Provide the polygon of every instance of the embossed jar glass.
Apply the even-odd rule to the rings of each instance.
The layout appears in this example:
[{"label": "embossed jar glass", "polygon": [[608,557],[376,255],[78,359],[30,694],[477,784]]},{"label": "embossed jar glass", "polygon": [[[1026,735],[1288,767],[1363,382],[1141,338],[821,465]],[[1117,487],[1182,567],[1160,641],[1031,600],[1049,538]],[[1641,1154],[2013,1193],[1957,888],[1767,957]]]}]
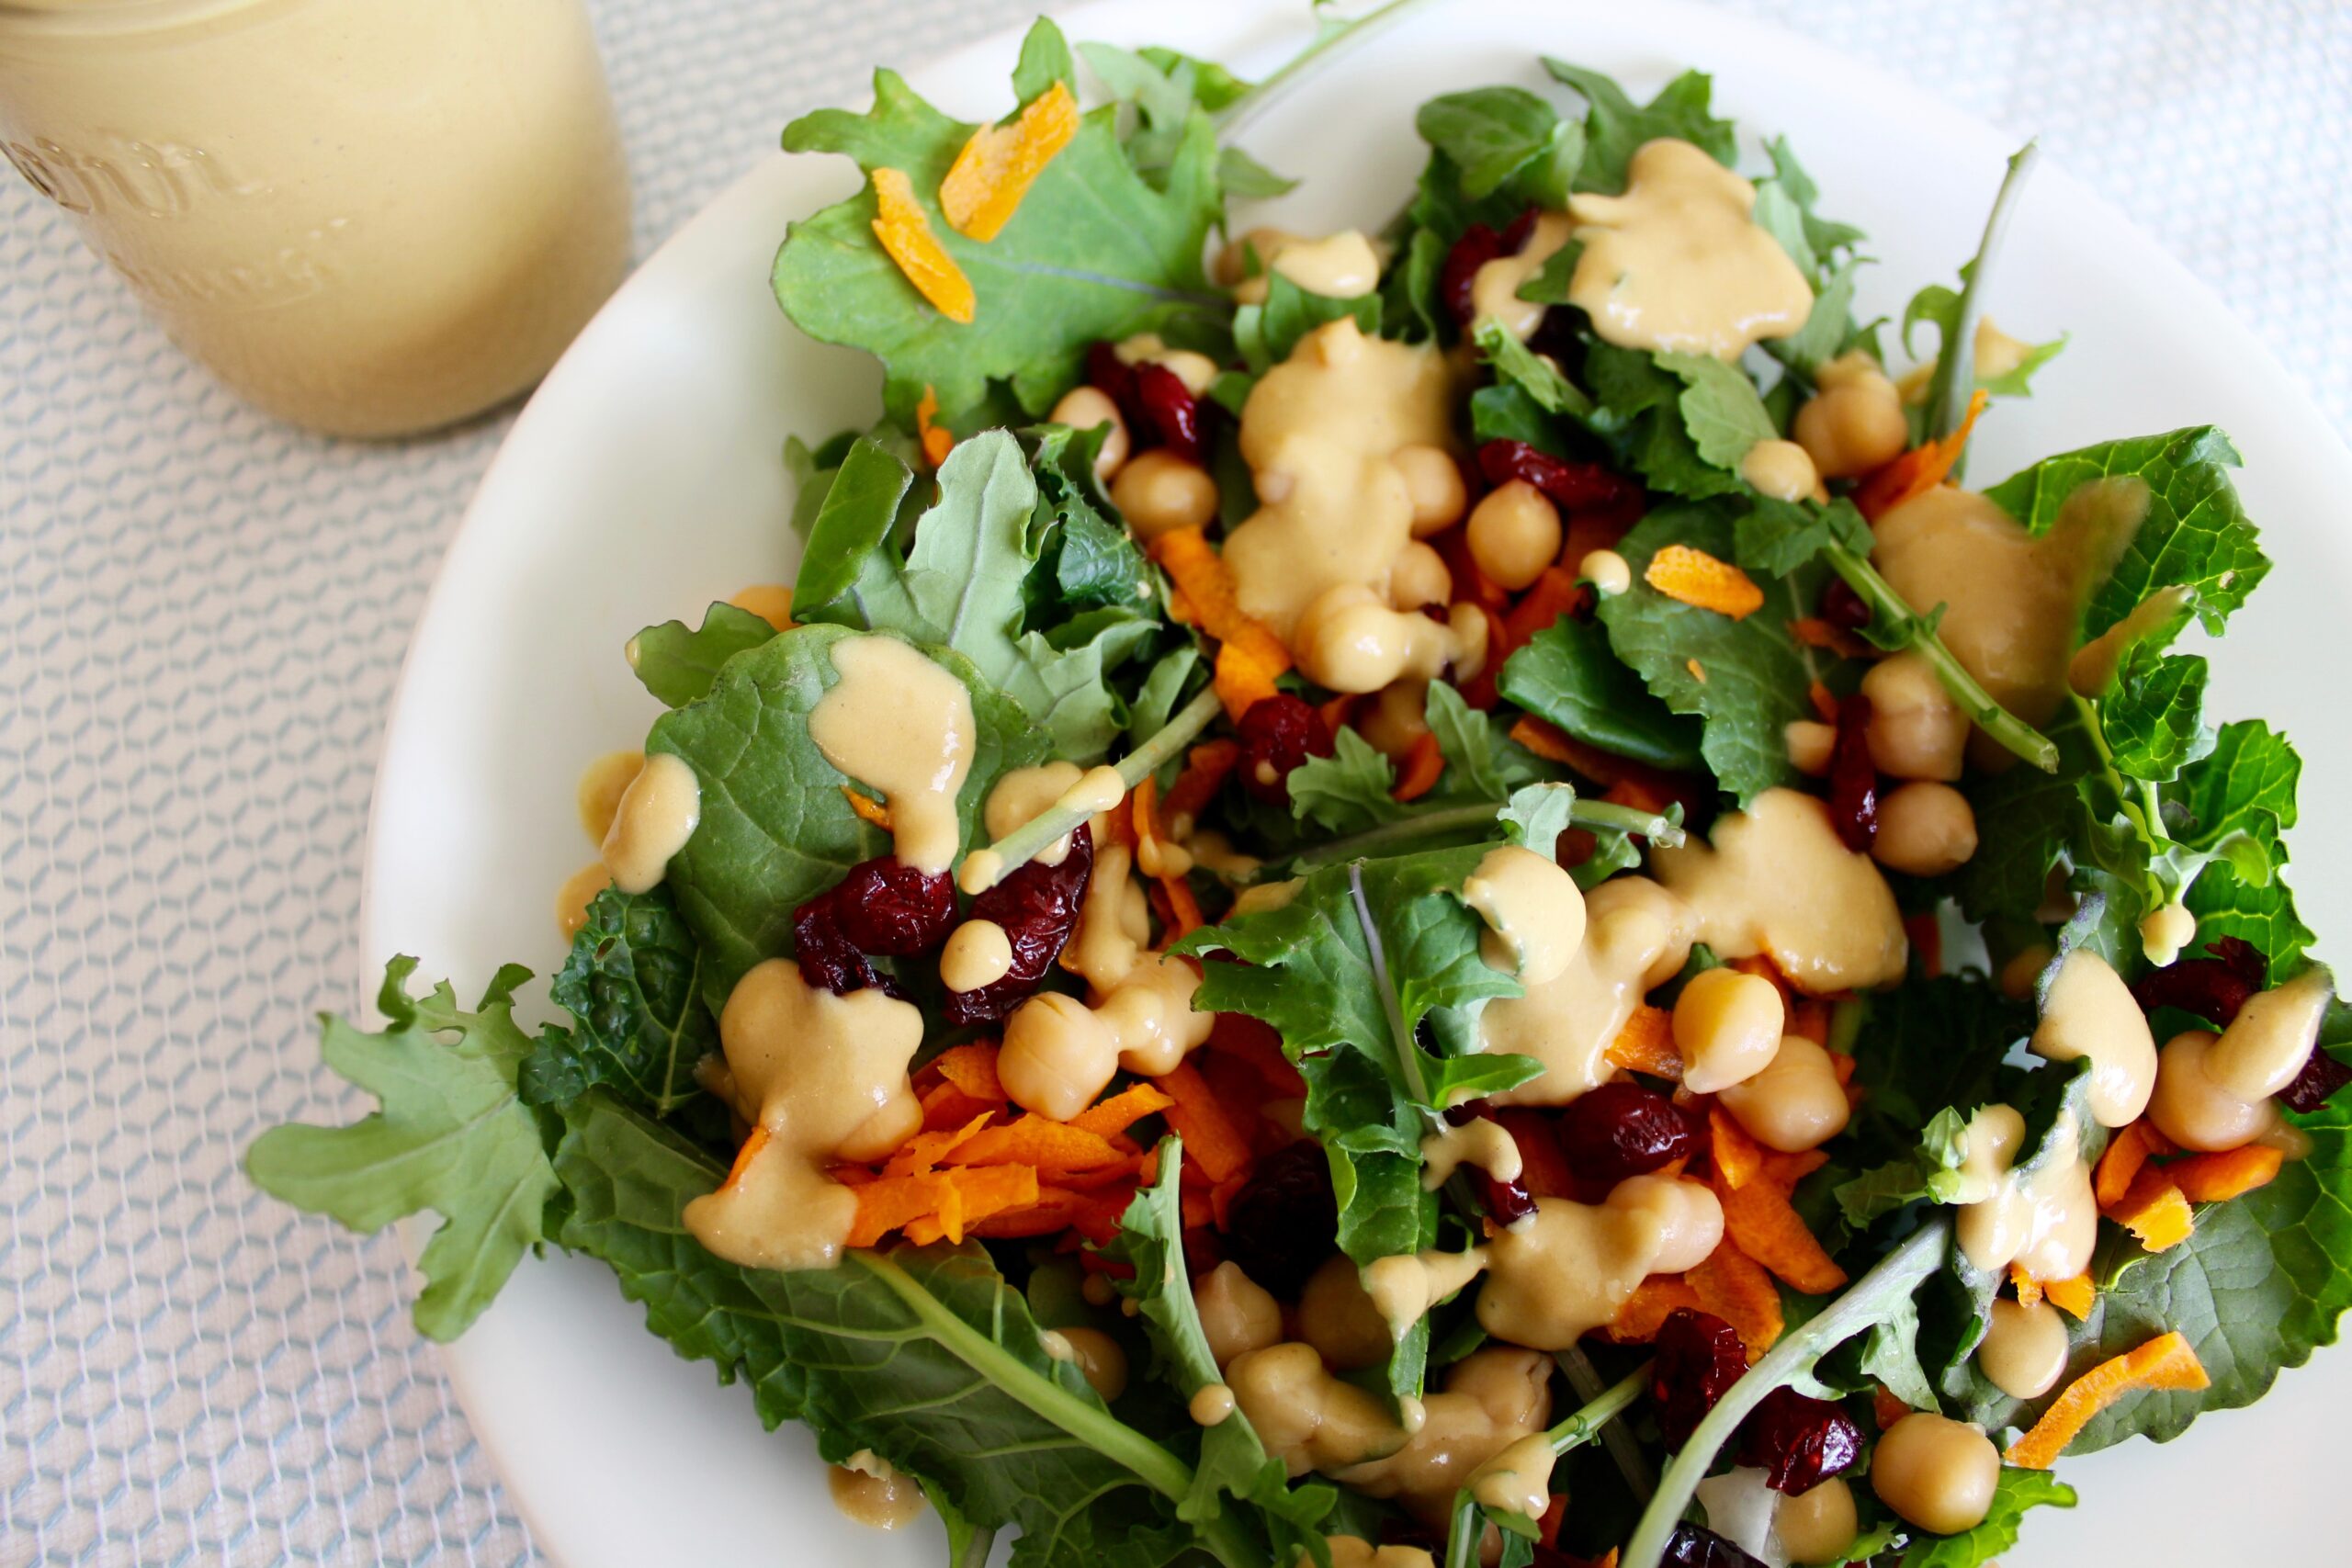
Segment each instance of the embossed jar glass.
[{"label": "embossed jar glass", "polygon": [[628,265],[629,191],[611,102],[582,0],[0,0],[0,151],[40,192],[62,207],[186,350],[266,412],[326,432],[373,436],[428,430],[494,406],[534,384],[616,284]]}]

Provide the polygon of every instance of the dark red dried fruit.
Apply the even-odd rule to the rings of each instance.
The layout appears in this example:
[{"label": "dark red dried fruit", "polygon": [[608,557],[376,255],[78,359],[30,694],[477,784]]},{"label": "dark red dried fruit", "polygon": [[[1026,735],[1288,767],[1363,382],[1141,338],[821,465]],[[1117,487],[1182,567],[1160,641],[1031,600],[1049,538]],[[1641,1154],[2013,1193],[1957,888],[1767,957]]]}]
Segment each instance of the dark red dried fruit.
[{"label": "dark red dried fruit", "polygon": [[1134,396],[1134,368],[1120,358],[1114,344],[1105,341],[1097,341],[1089,346],[1086,360],[1086,378],[1089,384],[1102,391],[1122,406],[1123,413],[1126,412]]},{"label": "dark red dried fruit", "polygon": [[944,941],[956,920],[956,892],[952,877],[944,872],[929,875],[889,854],[858,863],[827,897],[835,901],[838,922],[848,940],[865,953],[903,956],[926,953]]},{"label": "dark red dried fruit", "polygon": [[994,886],[975,897],[969,918],[991,920],[1004,929],[1012,950],[1012,963],[1002,977],[975,991],[947,991],[943,1011],[948,1022],[960,1026],[1000,1020],[1037,988],[1058,956],[1077,921],[1092,864],[1092,847],[1090,829],[1082,824],[1071,834],[1070,846],[1059,864],[1050,865],[1033,860],[1014,869]]},{"label": "dark red dried fruit", "polygon": [[1698,1142],[1690,1122],[1669,1098],[1632,1082],[1622,1080],[1595,1087],[1566,1108],[1559,1122],[1558,1141],[1568,1162],[1578,1177],[1605,1186],[1656,1170],[1677,1159],[1694,1156]]},{"label": "dark red dried fruit", "polygon": [[2143,976],[2131,987],[2134,998],[2145,1011],[2170,1006],[2199,1016],[2224,1029],[2245,1001],[2263,987],[2268,967],[2266,956],[2250,943],[2235,938],[2222,938],[2207,946],[2208,957],[2183,958]]},{"label": "dark red dried fruit", "polygon": [[1677,1524],[1664,1549],[1660,1561],[1662,1568],[1764,1568],[1764,1564],[1730,1541],[1707,1529],[1685,1521]]},{"label": "dark red dried fruit", "polygon": [[1289,803],[1288,774],[1310,757],[1330,756],[1335,749],[1333,738],[1314,706],[1294,694],[1281,693],[1255,701],[1243,714],[1236,728],[1242,753],[1236,772],[1245,790],[1271,805],[1285,806]]},{"label": "dark red dried fruit", "polygon": [[1478,268],[1503,254],[1500,237],[1488,224],[1472,223],[1450,249],[1440,271],[1439,299],[1459,325],[1467,328],[1474,316],[1473,290]]},{"label": "dark red dried fruit", "polygon": [[1657,1337],[1651,1382],[1654,1407],[1668,1449],[1681,1449],[1705,1414],[1749,1368],[1746,1348],[1737,1332],[1721,1318],[1689,1308],[1678,1308],[1668,1315]]},{"label": "dark red dried fruit", "polygon": [[2274,1097],[2301,1114],[2319,1111],[2334,1094],[2352,1081],[2352,1068],[2332,1056],[2325,1049],[2316,1044],[2295,1079]]},{"label": "dark red dried fruit", "polygon": [[829,892],[798,905],[794,913],[793,931],[796,961],[806,983],[837,995],[878,986],[878,976],[865,953],[849,939],[840,921],[840,902]]},{"label": "dark red dried fruit", "polygon": [[1478,447],[1479,468],[1489,485],[1498,486],[1516,479],[1532,485],[1563,510],[1581,510],[1622,505],[1640,501],[1639,486],[1597,463],[1569,461],[1554,457],[1523,442],[1494,439]]},{"label": "dark red dried fruit", "polygon": [[1467,1168],[1481,1207],[1496,1225],[1508,1227],[1534,1213],[1538,1206],[1525,1181],[1517,1179],[1503,1182],[1477,1168]]},{"label": "dark red dried fruit", "polygon": [[1878,825],[1878,776],[1866,737],[1871,711],[1870,700],[1857,692],[1840,701],[1829,771],[1829,807],[1834,825],[1842,842],[1852,853],[1867,853],[1874,841]]},{"label": "dark red dried fruit", "polygon": [[1263,1159],[1227,1208],[1224,1231],[1225,1253],[1255,1282],[1280,1297],[1295,1300],[1311,1273],[1330,1255],[1336,1246],[1337,1211],[1328,1160],[1319,1144],[1302,1140]]},{"label": "dark red dried fruit", "polygon": [[1824,591],[1819,606],[1820,617],[1837,628],[1851,632],[1860,632],[1871,624],[1873,615],[1869,604],[1844,579],[1832,576]]},{"label": "dark red dried fruit", "polygon": [[[1179,376],[1163,365],[1148,361],[1133,367],[1135,400],[1143,419],[1136,433],[1140,446],[1158,445],[1188,461],[1199,462],[1203,447],[1202,405]],[[1156,442],[1146,438],[1156,434]]]},{"label": "dark red dried fruit", "polygon": [[1738,1462],[1764,1469],[1769,1487],[1787,1495],[1801,1493],[1851,1467],[1860,1459],[1862,1437],[1859,1424],[1839,1405],[1783,1387],[1773,1389],[1742,1424]]}]

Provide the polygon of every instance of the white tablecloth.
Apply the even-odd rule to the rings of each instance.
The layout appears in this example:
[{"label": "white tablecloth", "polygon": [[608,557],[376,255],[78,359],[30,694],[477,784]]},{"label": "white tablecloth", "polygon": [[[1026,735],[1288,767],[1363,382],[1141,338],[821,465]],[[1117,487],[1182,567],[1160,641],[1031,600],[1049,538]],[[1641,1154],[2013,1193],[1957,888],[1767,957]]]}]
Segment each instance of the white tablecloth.
[{"label": "white tablecloth", "polygon": [[[0,1562],[526,1562],[535,1551],[407,1315],[411,1285],[390,1240],[360,1241],[257,1196],[236,1161],[263,1125],[345,1105],[317,1066],[312,1012],[356,1003],[356,913],[367,801],[386,705],[412,619],[503,420],[405,447],[344,445],[307,437],[248,414],[180,358],[45,202],[11,179],[0,202]],[[2352,421],[2352,6],[2324,0],[1735,0],[1872,60],[2019,134],[2040,130],[2054,160],[2092,179],[2230,299],[2345,430]],[[638,238],[647,250],[767,148],[790,114],[857,93],[873,61],[910,62],[1025,17],[1032,0],[603,0],[595,6],[638,184]]]}]

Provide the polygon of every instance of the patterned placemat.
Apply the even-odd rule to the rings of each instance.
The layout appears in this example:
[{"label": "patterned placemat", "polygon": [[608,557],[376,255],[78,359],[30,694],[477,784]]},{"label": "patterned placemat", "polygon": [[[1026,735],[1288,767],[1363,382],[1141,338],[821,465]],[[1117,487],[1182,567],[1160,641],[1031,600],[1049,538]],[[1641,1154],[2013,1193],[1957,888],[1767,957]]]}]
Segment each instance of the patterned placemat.
[{"label": "patterned placemat", "polygon": [[[435,567],[504,420],[411,446],[314,440],[250,415],[183,361],[30,188],[10,179],[0,202],[0,1562],[524,1562],[535,1551],[407,1315],[406,1270],[390,1241],[361,1242],[256,1196],[235,1160],[263,1125],[337,1104],[316,1066],[312,1012],[357,1002],[356,913],[368,795],[391,682]],[[1739,6],[1867,56],[2018,133],[2040,130],[2056,161],[2092,179],[2233,302],[2344,429],[2352,429],[2352,303],[2338,277],[2352,235],[2352,7],[2316,0],[1738,0]],[[766,149],[791,113],[857,92],[873,60],[909,62],[1022,18],[1033,0],[598,0],[595,9],[636,175],[641,253]]]}]

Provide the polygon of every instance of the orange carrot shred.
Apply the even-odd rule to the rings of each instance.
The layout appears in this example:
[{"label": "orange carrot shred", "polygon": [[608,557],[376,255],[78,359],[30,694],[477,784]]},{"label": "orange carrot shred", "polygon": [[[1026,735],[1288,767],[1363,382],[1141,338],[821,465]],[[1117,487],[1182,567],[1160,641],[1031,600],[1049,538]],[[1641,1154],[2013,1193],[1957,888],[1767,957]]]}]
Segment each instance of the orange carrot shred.
[{"label": "orange carrot shred", "polygon": [[2164,1168],[2144,1165],[2120,1201],[2106,1213],[2138,1238],[2143,1247],[2151,1253],[2163,1252],[2188,1238],[2193,1229],[2193,1215],[2184,1193]]},{"label": "orange carrot shred", "polygon": [[1137,1083],[1088,1108],[1070,1120],[1069,1125],[1107,1139],[1124,1132],[1137,1121],[1164,1110],[1175,1101],[1160,1089],[1148,1083]]},{"label": "orange carrot shred", "polygon": [[1250,1160],[1250,1145],[1198,1071],[1189,1062],[1182,1062],[1154,1081],[1171,1101],[1163,1112],[1170,1126],[1182,1137],[1189,1158],[1212,1182],[1223,1181],[1238,1173]]},{"label": "orange carrot shred", "polygon": [[2096,1301],[2096,1287],[2086,1270],[2072,1279],[2047,1283],[2041,1287],[2044,1297],[2079,1321],[2086,1320]]},{"label": "orange carrot shred", "polygon": [[934,469],[944,463],[955,444],[953,432],[933,423],[940,409],[934,389],[927,384],[916,409],[919,440],[924,460]]},{"label": "orange carrot shred", "polygon": [[2022,1266],[2013,1262],[2009,1267],[2008,1277],[2020,1304],[2029,1308],[2038,1305],[2043,1298],[2044,1292],[2042,1285],[2024,1269]]},{"label": "orange carrot shred", "polygon": [[[1805,998],[1797,1000],[1788,1010],[1787,1032],[1826,1047],[1831,1016],[1828,1005],[1816,998]],[[1833,1052],[1833,1069],[1840,1060],[1848,1065],[1841,1070],[1846,1077],[1850,1077],[1852,1057]]]},{"label": "orange carrot shred", "polygon": [[918,1134],[891,1155],[880,1172],[885,1179],[930,1173],[944,1162],[959,1146],[979,1133],[996,1113],[994,1108],[988,1109],[956,1128]]},{"label": "orange carrot shred", "polygon": [[1730,1324],[1740,1335],[1751,1360],[1762,1355],[1780,1337],[1785,1325],[1779,1292],[1768,1271],[1727,1238],[1710,1257],[1685,1273],[1685,1278],[1698,1296],[1704,1310]]},{"label": "orange carrot shred", "polygon": [[2279,1149],[2249,1144],[2235,1150],[2193,1156],[2165,1167],[2165,1172],[2190,1202],[2224,1201],[2267,1184],[2279,1173],[2285,1157]]},{"label": "orange carrot shred", "polygon": [[[1164,919],[1170,941],[1180,940],[1204,924],[1196,897],[1184,875],[1163,871],[1153,877],[1167,899]],[[1156,779],[1147,773],[1131,793],[1131,816],[1139,849],[1147,843],[1155,846],[1154,855],[1161,852],[1157,847],[1170,842],[1158,813],[1158,788]]]},{"label": "orange carrot shred", "polygon": [[954,1047],[944,1052],[932,1063],[944,1079],[977,1099],[1004,1104],[1008,1098],[998,1076],[997,1058],[998,1049],[993,1043],[975,1043]]},{"label": "orange carrot shred", "polygon": [[2110,1141],[2096,1167],[2093,1194],[2103,1212],[2120,1202],[2134,1179],[2152,1155],[2171,1152],[2170,1143],[2143,1118],[2120,1129]]},{"label": "orange carrot shred", "polygon": [[1718,1101],[1708,1106],[1710,1139],[1715,1172],[1727,1186],[1736,1189],[1746,1185],[1764,1170],[1764,1151],[1736,1121]]},{"label": "orange carrot shred", "polygon": [[856,1188],[856,1213],[847,1242],[850,1247],[871,1247],[888,1235],[925,1215],[938,1213],[949,1178],[940,1172],[885,1178]]},{"label": "orange carrot shred", "polygon": [[937,239],[907,176],[903,171],[885,167],[873,170],[871,179],[878,213],[870,225],[880,244],[910,283],[942,314],[961,324],[969,324],[976,317],[977,297],[971,283]]},{"label": "orange carrot shred", "polygon": [[2210,1387],[2210,1381],[2190,1344],[2176,1330],[2161,1336],[2087,1371],[2069,1383],[2030,1430],[2007,1450],[2004,1459],[2012,1466],[2048,1470],[2091,1419],[2126,1394],[2135,1391],[2193,1391]]},{"label": "orange carrot shred", "polygon": [[983,243],[995,238],[1013,216],[1033,182],[1076,135],[1080,122],[1077,104],[1068,85],[1058,80],[1023,107],[1011,124],[981,126],[967,141],[939,188],[940,206],[953,228]]},{"label": "orange carrot shred", "polygon": [[892,818],[888,806],[844,784],[839,787],[855,815],[867,823],[885,832],[892,831]]},{"label": "orange carrot shred", "polygon": [[1180,818],[1195,817],[1209,805],[1240,758],[1238,742],[1222,738],[1193,746],[1187,755],[1186,765],[1160,802],[1172,826]]},{"label": "orange carrot shred", "polygon": [[1017,1164],[1053,1173],[1089,1171],[1127,1160],[1106,1138],[1095,1133],[1030,1113],[1008,1124],[983,1129],[955,1147],[945,1162],[959,1166]]},{"label": "orange carrot shred", "polygon": [[1849,1278],[1805,1226],[1784,1192],[1775,1182],[1753,1181],[1735,1189],[1719,1177],[1714,1186],[1724,1211],[1726,1237],[1743,1252],[1796,1289],[1807,1294],[1820,1294],[1843,1287]]},{"label": "orange carrot shred", "polygon": [[1230,717],[1238,720],[1253,702],[1276,694],[1275,679],[1290,668],[1289,650],[1272,630],[1239,608],[1238,586],[1230,570],[1199,528],[1179,528],[1159,536],[1148,546],[1151,556],[1182,592],[1199,626],[1220,642],[1214,682]]},{"label": "orange carrot shred", "polygon": [[1403,771],[1392,791],[1392,797],[1401,803],[1419,799],[1434,789],[1444,770],[1445,759],[1434,732],[1424,731],[1414,741]]},{"label": "orange carrot shred", "polygon": [[1680,1276],[1657,1275],[1645,1280],[1619,1311],[1606,1330],[1609,1339],[1619,1344],[1653,1342],[1669,1314],[1678,1308],[1705,1309],[1696,1290]]},{"label": "orange carrot shred", "polygon": [[739,1147],[720,1190],[725,1190],[735,1188],[769,1142],[769,1134],[763,1125],[755,1124],[751,1129],[744,1141]]},{"label": "orange carrot shred", "polygon": [[1001,1108],[1001,1103],[977,1099],[954,1084],[942,1082],[922,1096],[924,1130],[935,1132],[963,1125],[974,1117]]},{"label": "orange carrot shred", "polygon": [[1882,1383],[1877,1383],[1873,1391],[1873,1415],[1877,1427],[1883,1432],[1896,1421],[1912,1413],[1911,1407]]},{"label": "orange carrot shred", "polygon": [[1981,388],[1973,394],[1961,424],[1949,437],[1927,442],[1903,453],[1866,477],[1851,497],[1865,518],[1873,522],[1900,504],[1936,488],[1945,480],[1969,440],[1973,425],[1989,402],[1988,393]]},{"label": "orange carrot shred", "polygon": [[1695,607],[1714,611],[1737,621],[1761,608],[1765,599],[1761,590],[1740,568],[1689,546],[1673,544],[1657,550],[1645,570],[1644,581],[1663,595]]},{"label": "orange carrot shred", "polygon": [[1835,724],[1839,705],[1838,700],[1824,682],[1815,679],[1808,685],[1808,699],[1821,722]]},{"label": "orange carrot shred", "polygon": [[1588,598],[1588,591],[1572,570],[1555,565],[1545,569],[1520,600],[1503,617],[1500,646],[1489,649],[1488,664],[1496,666],[1564,616],[1576,613]]},{"label": "orange carrot shred", "polygon": [[1619,1067],[1677,1082],[1681,1080],[1683,1065],[1672,1038],[1670,1015],[1666,1010],[1645,1004],[1637,1004],[1629,1019],[1605,1050],[1605,1058]]}]

